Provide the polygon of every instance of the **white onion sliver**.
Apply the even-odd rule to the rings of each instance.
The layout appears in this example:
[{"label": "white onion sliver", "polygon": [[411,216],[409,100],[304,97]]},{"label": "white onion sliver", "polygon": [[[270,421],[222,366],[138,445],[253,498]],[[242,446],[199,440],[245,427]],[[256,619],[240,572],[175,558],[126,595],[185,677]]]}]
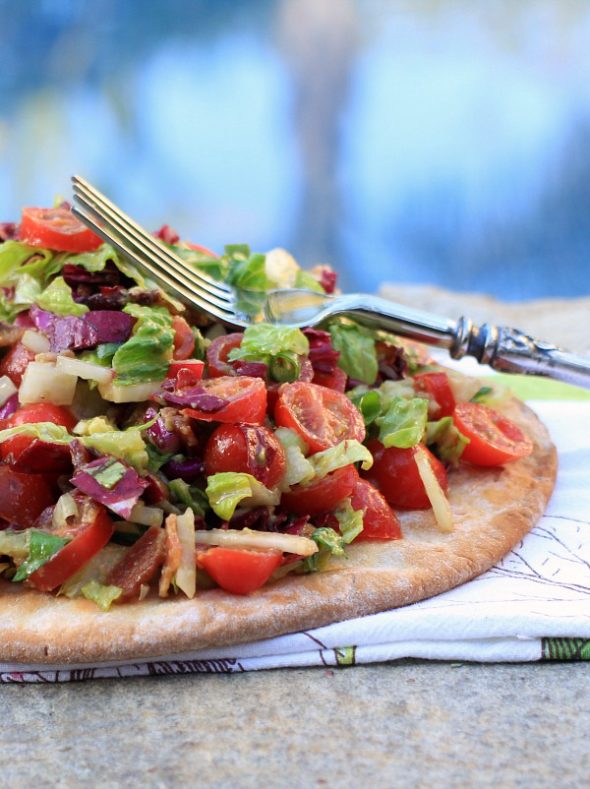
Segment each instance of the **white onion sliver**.
[{"label": "white onion sliver", "polygon": [[429,500],[432,506],[436,522],[440,531],[445,532],[449,532],[453,530],[453,525],[451,509],[447,498],[438,481],[427,456],[424,452],[422,448],[418,446],[414,455],[417,468]]},{"label": "white onion sliver", "polygon": [[180,564],[175,575],[175,580],[176,586],[182,590],[188,598],[193,598],[196,591],[195,537],[195,533],[194,514],[191,508],[188,508],[183,515],[177,516],[176,521],[178,537],[182,548],[182,554]]},{"label": "white onion sliver", "polygon": [[113,376],[112,369],[106,367],[72,357],[64,356],[58,356],[56,362],[56,367],[63,372],[70,375],[74,375],[85,380],[93,380],[99,383],[108,384],[111,380]]},{"label": "white onion sliver", "polygon": [[142,402],[148,399],[153,394],[161,388],[162,381],[154,382],[149,382],[125,386],[118,385],[110,381],[109,383],[103,384],[99,384],[99,391],[101,395],[105,400],[116,403]]},{"label": "white onion sliver", "polygon": [[50,349],[50,342],[44,335],[39,332],[29,329],[27,329],[24,333],[21,339],[21,342],[26,348],[35,353],[47,353]]},{"label": "white onion sliver", "polygon": [[74,398],[77,381],[77,377],[63,372],[50,363],[33,361],[29,363],[24,373],[19,391],[19,399],[21,404],[47,402],[57,405],[71,405]]},{"label": "white onion sliver", "polygon": [[147,506],[141,502],[137,502],[132,509],[128,520],[137,524],[149,526],[161,526],[164,514],[162,509],[155,507],[151,507]]},{"label": "white onion sliver", "polygon": [[67,519],[70,517],[74,517],[78,516],[78,507],[75,500],[72,495],[68,493],[64,493],[58,500],[55,506],[52,518],[52,524],[54,528],[66,527],[67,523]]},{"label": "white onion sliver", "polygon": [[10,397],[18,391],[17,388],[9,377],[5,375],[0,377],[0,406],[4,405]]},{"label": "white onion sliver", "polygon": [[251,548],[274,549],[303,556],[309,556],[317,552],[318,548],[315,542],[308,538],[295,535],[267,532],[259,532],[245,528],[241,530],[223,529],[199,530],[195,532],[195,540],[197,544],[212,545],[219,545],[237,548]]}]

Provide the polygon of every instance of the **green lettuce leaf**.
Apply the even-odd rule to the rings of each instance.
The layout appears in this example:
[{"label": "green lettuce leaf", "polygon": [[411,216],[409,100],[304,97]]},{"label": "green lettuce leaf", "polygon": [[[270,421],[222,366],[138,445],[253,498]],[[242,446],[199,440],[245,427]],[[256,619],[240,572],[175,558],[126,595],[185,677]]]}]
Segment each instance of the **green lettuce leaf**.
[{"label": "green lettuce leaf", "polygon": [[69,434],[66,428],[62,426],[47,422],[42,422],[38,423],[28,423],[5,429],[0,431],[0,443],[19,435],[31,436],[44,442],[58,444],[67,445],[71,442],[73,437]]},{"label": "green lettuce leaf", "polygon": [[200,251],[181,246],[172,246],[173,251],[186,262],[216,280],[225,281],[229,267],[229,263],[227,257],[211,257]]},{"label": "green lettuce leaf", "polygon": [[425,443],[431,448],[440,459],[456,465],[465,447],[471,440],[461,433],[455,425],[451,416],[446,416],[437,421],[427,423]]},{"label": "green lettuce leaf", "polygon": [[312,465],[314,469],[316,477],[321,478],[335,470],[359,461],[364,470],[370,469],[373,464],[373,459],[371,454],[365,446],[355,439],[345,440],[334,446],[309,456],[308,460]]},{"label": "green lettuce leaf", "polygon": [[374,334],[370,329],[351,323],[338,321],[328,326],[334,348],[341,354],[337,365],[352,378],[372,386],[376,379],[378,371],[378,365]]},{"label": "green lettuce leaf", "polygon": [[69,315],[80,316],[87,312],[89,308],[85,305],[76,303],[72,296],[72,291],[63,278],[60,276],[55,278],[47,288],[37,296],[36,301],[37,305],[43,309],[58,315],[67,316]]},{"label": "green lettuce leaf", "polygon": [[241,346],[232,350],[229,355],[230,360],[240,360],[261,362],[268,365],[271,375],[275,380],[283,382],[296,380],[299,376],[300,366],[299,357],[309,353],[309,343],[305,335],[299,329],[274,325],[266,323],[260,323],[248,327],[245,331]]},{"label": "green lettuce leaf", "polygon": [[344,543],[348,544],[352,542],[363,530],[364,525],[363,520],[364,515],[362,510],[353,510],[350,498],[343,501],[334,512],[339,524],[339,529]]},{"label": "green lettuce leaf", "polygon": [[238,289],[254,291],[267,291],[271,286],[265,271],[265,255],[257,253],[245,255],[245,249],[237,247],[225,247],[226,253],[228,259],[228,269],[226,277],[226,281],[231,285]]},{"label": "green lettuce leaf", "polygon": [[112,366],[116,373],[116,385],[128,385],[161,380],[166,377],[172,353],[174,334],[172,326],[172,316],[164,307],[148,307],[130,303],[123,310],[137,319],[132,336],[118,348],[112,359]]},{"label": "green lettuce leaf", "polygon": [[117,268],[122,273],[142,288],[146,287],[147,283],[145,278],[137,268],[127,260],[117,254],[114,248],[108,244],[104,243],[99,248],[94,251],[72,255],[68,254],[62,257],[60,261],[62,265],[66,263],[80,266],[91,273],[96,272],[103,271],[108,262],[112,262]]},{"label": "green lettuce leaf", "polygon": [[420,442],[426,429],[428,406],[428,401],[423,398],[417,398],[407,399],[403,397],[398,397],[393,399],[384,413],[375,420],[379,428],[379,438],[385,447],[409,448],[414,446]]},{"label": "green lettuce leaf", "polygon": [[307,271],[301,269],[297,272],[294,287],[298,288],[302,288],[320,293],[325,293],[324,289],[315,277]]},{"label": "green lettuce leaf", "polygon": [[98,605],[101,610],[105,612],[109,610],[113,602],[121,596],[122,592],[122,588],[112,585],[105,585],[95,580],[91,580],[80,589],[82,596]]},{"label": "green lettuce leaf", "polygon": [[192,486],[182,479],[175,479],[170,481],[169,486],[170,493],[174,502],[178,502],[191,509],[196,516],[204,517],[209,509],[209,502],[206,492],[196,486]]},{"label": "green lettuce leaf", "polygon": [[23,561],[28,556],[29,550],[29,530],[18,531],[0,530],[0,555],[8,556],[18,561]]},{"label": "green lettuce leaf", "polygon": [[147,470],[150,459],[141,432],[144,425],[140,427],[131,427],[122,431],[117,430],[100,432],[95,432],[80,439],[84,446],[95,450],[102,455],[107,455],[127,462],[138,471]]},{"label": "green lettuce leaf", "polygon": [[342,536],[333,529],[328,527],[321,527],[314,530],[310,537],[318,546],[318,551],[314,554],[306,558],[303,563],[303,571],[308,573],[311,572],[322,571],[326,566],[330,557],[333,556],[341,557],[345,556],[345,542]]},{"label": "green lettuce leaf", "polygon": [[101,486],[107,489],[111,489],[116,486],[119,481],[125,476],[127,469],[121,462],[112,458],[107,458],[102,466],[94,467],[90,469],[86,468],[86,472],[92,476]]},{"label": "green lettuce leaf", "polygon": [[41,284],[45,283],[49,277],[61,269],[61,265],[55,261],[52,251],[23,244],[16,241],[10,240],[0,244],[0,285],[7,286],[18,283],[19,278],[23,275],[31,276]]},{"label": "green lettuce leaf", "polygon": [[370,390],[364,385],[360,385],[346,393],[362,415],[366,426],[371,425],[381,413],[382,405],[380,390],[374,389]]},{"label": "green lettuce leaf", "polygon": [[286,466],[285,475],[283,481],[287,487],[300,483],[305,483],[311,481],[315,475],[315,468],[305,456],[309,448],[300,436],[294,431],[284,427],[280,427],[275,430],[275,435],[281,444],[285,452]]},{"label": "green lettuce leaf", "polygon": [[224,521],[230,520],[240,502],[247,500],[249,505],[273,505],[278,503],[279,497],[274,492],[269,490],[250,474],[238,472],[221,472],[208,477],[205,491],[210,505],[214,512]]},{"label": "green lettuce leaf", "polygon": [[29,530],[29,549],[27,558],[19,567],[13,579],[14,582],[23,581],[42,566],[69,541],[68,539],[34,529]]}]

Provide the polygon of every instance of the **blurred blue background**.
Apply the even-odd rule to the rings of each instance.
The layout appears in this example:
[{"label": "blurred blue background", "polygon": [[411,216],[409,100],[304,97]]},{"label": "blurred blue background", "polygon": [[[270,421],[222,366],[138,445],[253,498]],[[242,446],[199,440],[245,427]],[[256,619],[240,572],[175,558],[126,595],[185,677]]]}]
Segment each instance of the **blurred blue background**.
[{"label": "blurred blue background", "polygon": [[82,173],[148,228],[169,222],[184,236],[218,250],[227,242],[247,242],[260,251],[279,245],[289,248],[304,266],[329,261],[340,269],[344,287],[375,290],[381,281],[438,284],[458,290],[475,290],[510,299],[590,293],[590,4],[582,0],[501,2],[368,0],[91,0],[0,0],[0,219],[15,219],[22,205],[50,204],[56,194],[69,196],[69,175]]}]

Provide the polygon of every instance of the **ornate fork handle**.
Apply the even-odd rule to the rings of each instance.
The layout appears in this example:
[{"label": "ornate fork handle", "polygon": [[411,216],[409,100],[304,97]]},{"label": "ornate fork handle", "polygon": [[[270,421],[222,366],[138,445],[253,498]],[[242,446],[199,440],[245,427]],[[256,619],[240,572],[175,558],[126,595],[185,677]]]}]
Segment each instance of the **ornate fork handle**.
[{"label": "ornate fork handle", "polygon": [[481,363],[503,372],[528,374],[555,378],[580,387],[590,388],[590,358],[577,355],[561,349],[549,343],[537,340],[518,329],[484,324],[479,326],[463,316],[456,322],[379,298],[361,294],[335,297],[326,312],[345,314],[365,324],[381,327],[400,335],[432,345],[448,349],[452,357],[458,359],[464,356],[471,356]]}]

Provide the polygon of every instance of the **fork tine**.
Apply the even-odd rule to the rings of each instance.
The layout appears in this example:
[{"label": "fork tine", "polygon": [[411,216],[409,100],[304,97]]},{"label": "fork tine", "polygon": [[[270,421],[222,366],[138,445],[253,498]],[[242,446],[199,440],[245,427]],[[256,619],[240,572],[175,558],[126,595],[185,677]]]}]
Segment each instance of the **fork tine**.
[{"label": "fork tine", "polygon": [[231,289],[223,283],[217,282],[188,264],[161,244],[157,239],[148,234],[129,217],[97,190],[79,176],[72,177],[74,191],[77,197],[85,197],[88,209],[93,208],[97,211],[110,212],[109,222],[117,220],[118,226],[126,230],[131,234],[141,239],[151,254],[157,257],[165,264],[179,269],[198,286],[204,291],[221,298],[225,298],[231,293]]},{"label": "fork tine", "polygon": [[[151,247],[143,242],[143,236],[139,236],[126,228],[118,219],[114,212],[102,207],[97,207],[87,199],[84,195],[76,194],[76,198],[80,204],[84,206],[89,213],[97,219],[107,223],[115,233],[120,233],[124,239],[139,253],[150,260],[152,271],[161,269],[171,278],[183,284],[187,284],[187,279],[178,267],[167,265],[153,254]],[[221,309],[225,309],[231,305],[231,292],[221,297],[209,292],[200,282],[190,278],[189,282],[193,289],[197,293],[207,302],[214,304]]]},{"label": "fork tine", "polygon": [[176,293],[184,300],[198,307],[206,313],[224,322],[236,326],[241,325],[228,302],[227,309],[220,308],[203,298],[200,292],[195,292],[190,284],[184,284],[180,281],[171,279],[164,271],[154,267],[153,262],[145,253],[132,250],[119,235],[99,224],[91,214],[79,207],[74,206],[72,210],[74,214],[80,218],[100,236],[110,243],[124,255],[133,260],[139,258],[142,265],[153,277],[160,284]]}]

